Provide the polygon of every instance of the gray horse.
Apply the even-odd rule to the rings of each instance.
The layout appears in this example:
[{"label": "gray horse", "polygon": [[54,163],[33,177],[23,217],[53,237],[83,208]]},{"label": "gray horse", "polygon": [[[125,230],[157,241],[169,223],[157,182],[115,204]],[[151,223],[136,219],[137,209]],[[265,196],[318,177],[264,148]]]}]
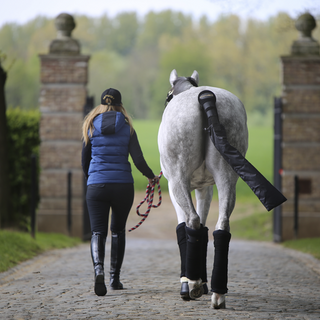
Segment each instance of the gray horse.
[{"label": "gray horse", "polygon": [[[208,292],[206,269],[206,263],[208,236],[206,221],[213,193],[213,185],[216,184],[218,190],[219,204],[219,217],[213,234],[215,250],[214,264],[211,278],[212,308],[225,308],[225,293],[227,293],[227,275],[229,242],[231,236],[230,232],[229,219],[234,208],[236,197],[236,184],[239,176],[232,169],[217,150],[206,131],[207,123],[206,115],[198,100],[199,93],[205,90],[213,92],[216,97],[216,107],[221,124],[225,127],[227,138],[230,144],[245,156],[248,146],[248,136],[246,112],[242,103],[235,95],[223,89],[205,86],[198,87],[199,76],[195,70],[191,77],[178,77],[176,70],[172,70],[169,80],[172,88],[168,95],[171,99],[164,111],[158,135],[158,143],[162,171],[168,182],[170,196],[176,211],[178,221],[178,225],[176,229],[181,261],[181,289],[180,294],[183,299],[195,299]],[[191,190],[195,190],[196,202],[196,210],[193,203],[191,195]]]}]

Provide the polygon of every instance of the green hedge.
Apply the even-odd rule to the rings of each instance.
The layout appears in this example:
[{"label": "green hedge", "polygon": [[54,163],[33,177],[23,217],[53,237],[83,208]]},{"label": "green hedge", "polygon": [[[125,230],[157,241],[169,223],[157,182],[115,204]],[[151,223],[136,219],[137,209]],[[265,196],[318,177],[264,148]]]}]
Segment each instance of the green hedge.
[{"label": "green hedge", "polygon": [[[9,108],[6,113],[7,114],[8,140],[9,179],[10,197],[8,216],[2,217],[2,226],[29,227],[30,213],[31,179],[31,155],[35,154],[38,160],[40,140],[39,133],[40,112],[35,110],[22,110],[19,108]],[[39,160],[37,163],[38,182],[39,176]],[[37,204],[39,200],[38,191],[37,191]]]}]

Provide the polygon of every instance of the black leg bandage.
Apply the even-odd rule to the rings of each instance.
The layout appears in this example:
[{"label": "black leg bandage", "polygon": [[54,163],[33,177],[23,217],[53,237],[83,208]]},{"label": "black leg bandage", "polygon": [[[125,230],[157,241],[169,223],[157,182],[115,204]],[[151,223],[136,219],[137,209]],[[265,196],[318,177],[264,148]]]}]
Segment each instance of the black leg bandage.
[{"label": "black leg bandage", "polygon": [[202,265],[201,276],[202,282],[207,282],[207,254],[208,236],[208,229],[207,227],[203,227],[199,230],[201,230],[201,267]]},{"label": "black leg bandage", "polygon": [[202,268],[201,263],[201,229],[197,230],[192,229],[186,226],[187,244],[186,267],[186,277],[190,280],[197,280],[202,277],[201,276],[201,272]]},{"label": "black leg bandage", "polygon": [[228,232],[223,230],[217,230],[213,232],[215,253],[214,258],[214,262],[211,281],[211,291],[216,293],[223,294],[227,293],[228,289],[227,290],[228,274],[228,259],[229,243],[232,235]]},{"label": "black leg bandage", "polygon": [[269,211],[278,206],[287,200],[253,165],[245,159],[239,151],[228,143],[225,127],[220,123],[216,107],[216,98],[213,92],[206,90],[200,93],[198,97],[199,102],[205,111],[208,119],[208,126],[210,138],[217,149],[233,170],[245,181],[268,211]]},{"label": "black leg bandage", "polygon": [[185,277],[186,275],[186,263],[187,245],[186,230],[186,226],[184,222],[178,225],[176,229],[177,239],[178,244],[179,248],[181,264],[181,272],[180,277]]}]

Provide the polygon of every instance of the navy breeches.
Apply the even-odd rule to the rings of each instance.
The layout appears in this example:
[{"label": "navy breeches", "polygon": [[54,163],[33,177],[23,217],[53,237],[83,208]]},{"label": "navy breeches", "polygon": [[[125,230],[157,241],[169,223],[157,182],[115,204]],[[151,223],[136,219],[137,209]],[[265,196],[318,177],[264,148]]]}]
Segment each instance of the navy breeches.
[{"label": "navy breeches", "polygon": [[112,211],[111,222],[111,226],[110,228],[112,232],[118,233],[124,230],[126,226],[126,222],[134,200],[134,187],[132,183],[110,183],[108,184],[93,184],[88,186],[87,189],[86,199],[89,213],[91,228],[92,232],[108,233],[108,225],[110,208]]}]

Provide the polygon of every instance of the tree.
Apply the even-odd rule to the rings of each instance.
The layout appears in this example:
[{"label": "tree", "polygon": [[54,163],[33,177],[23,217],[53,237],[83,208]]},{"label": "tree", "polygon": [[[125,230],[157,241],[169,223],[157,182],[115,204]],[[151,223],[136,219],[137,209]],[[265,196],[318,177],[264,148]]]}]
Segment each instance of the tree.
[{"label": "tree", "polygon": [[[294,26],[294,20],[288,14],[280,13],[264,22],[253,18],[243,19],[236,15],[222,15],[215,21],[209,21],[205,15],[196,21],[189,16],[177,11],[168,10],[160,12],[150,12],[138,19],[136,12],[126,12],[110,18],[106,13],[100,17],[76,16],[76,28],[72,36],[81,42],[81,53],[91,55],[89,63],[90,78],[88,85],[90,95],[94,95],[98,105],[101,93],[107,87],[117,87],[123,94],[124,103],[130,114],[137,118],[159,117],[163,110],[164,99],[170,87],[168,78],[172,68],[177,69],[179,75],[190,75],[195,68],[199,72],[201,84],[227,89],[239,97],[244,104],[248,113],[254,113],[264,121],[267,112],[271,115],[273,96],[281,94],[280,68],[279,64],[280,56],[290,54],[291,43],[298,38],[298,33]],[[56,36],[54,20],[39,16],[23,25],[11,23],[0,26],[0,47],[15,63],[6,82],[6,102],[8,108],[19,106],[23,109],[32,109],[38,106],[39,78],[39,53],[48,53],[49,44]],[[313,33],[313,38],[320,42],[320,29],[318,20],[318,26]]]},{"label": "tree", "polygon": [[207,54],[206,45],[197,39],[197,35],[187,28],[182,36],[178,37],[164,36],[161,40],[161,51],[159,61],[159,68],[157,72],[157,76],[151,87],[152,96],[152,100],[150,104],[150,117],[155,118],[160,118],[163,112],[167,92],[170,90],[169,77],[170,73],[174,68],[178,73],[178,75],[187,77],[192,75],[193,71],[197,70],[200,76],[200,85],[207,85],[209,81],[210,77],[211,57]]},{"label": "tree", "polygon": [[139,36],[137,40],[137,45],[140,50],[146,50],[146,48],[157,47],[159,41],[161,37],[165,34],[175,37],[181,36],[185,27],[192,25],[192,20],[190,16],[186,16],[180,12],[175,12],[170,10],[166,10],[158,13],[152,12],[148,13],[144,18],[143,24],[141,26],[141,31]]},{"label": "tree", "polygon": [[4,88],[7,77],[7,73],[3,70],[1,62],[1,55],[0,57],[0,228],[1,226],[1,220],[8,215],[9,193],[9,184],[8,165],[7,142],[7,133],[6,110],[6,105]]}]

